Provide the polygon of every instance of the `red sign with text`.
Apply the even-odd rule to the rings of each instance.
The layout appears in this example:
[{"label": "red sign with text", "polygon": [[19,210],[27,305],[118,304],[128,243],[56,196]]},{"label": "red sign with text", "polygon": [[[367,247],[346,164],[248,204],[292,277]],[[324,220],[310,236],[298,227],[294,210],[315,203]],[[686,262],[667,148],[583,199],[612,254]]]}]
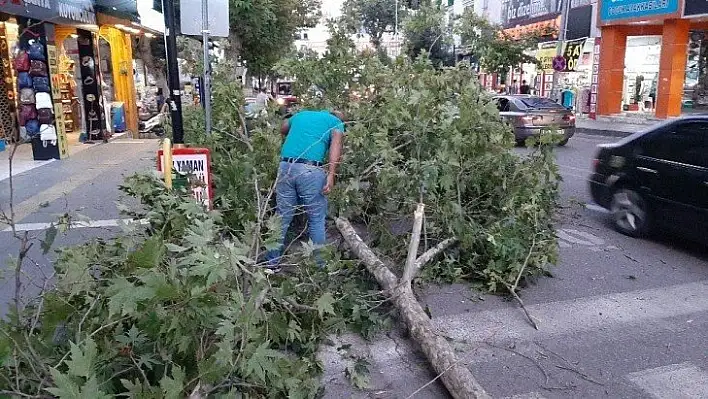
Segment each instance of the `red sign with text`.
[{"label": "red sign with text", "polygon": [[[176,148],[172,150],[173,170],[179,175],[186,176],[188,181],[188,187],[192,192],[197,202],[204,204],[207,209],[211,209],[213,198],[210,151],[205,148]],[[162,167],[164,162],[163,151],[159,149],[158,154],[157,170],[161,172],[163,171]]]}]

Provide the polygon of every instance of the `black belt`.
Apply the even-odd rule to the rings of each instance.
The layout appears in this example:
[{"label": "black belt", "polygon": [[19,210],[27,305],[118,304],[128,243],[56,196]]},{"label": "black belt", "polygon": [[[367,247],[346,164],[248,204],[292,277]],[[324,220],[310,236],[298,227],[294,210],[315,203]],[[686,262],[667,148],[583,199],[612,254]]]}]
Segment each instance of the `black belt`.
[{"label": "black belt", "polygon": [[281,158],[281,161],[289,163],[296,163],[310,165],[319,167],[324,166],[322,162],[307,160],[308,159],[293,158],[283,157],[285,158]]}]

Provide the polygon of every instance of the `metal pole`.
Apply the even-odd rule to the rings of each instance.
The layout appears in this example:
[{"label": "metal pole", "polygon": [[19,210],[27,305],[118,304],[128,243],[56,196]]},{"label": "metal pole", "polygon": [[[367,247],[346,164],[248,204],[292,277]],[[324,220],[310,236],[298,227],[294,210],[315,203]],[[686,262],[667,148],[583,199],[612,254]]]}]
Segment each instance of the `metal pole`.
[{"label": "metal pole", "polygon": [[[571,0],[560,0],[562,5],[562,9],[558,42],[556,50],[556,55],[561,57],[564,43],[565,42],[568,23],[568,17],[570,8]],[[559,94],[560,88],[561,72],[557,71],[554,71],[553,80],[553,86],[551,94],[551,99],[556,99],[561,103],[560,92]]]},{"label": "metal pole", "polygon": [[170,91],[169,96],[171,116],[171,122],[173,130],[173,140],[176,148],[184,144],[184,140],[181,94],[179,71],[177,59],[177,48],[176,37],[177,33],[174,6],[174,2],[170,0],[162,0],[165,23],[165,41],[168,71],[168,83]]},{"label": "metal pole", "polygon": [[208,8],[208,0],[202,0],[202,28],[203,50],[204,76],[203,83],[204,87],[203,90],[204,96],[203,96],[205,115],[205,120],[206,134],[207,136],[211,134],[212,125],[211,110],[211,67],[208,44],[209,40],[209,31]]},{"label": "metal pole", "polygon": [[165,186],[169,189],[173,188],[172,187],[172,171],[173,167],[172,154],[172,148],[171,143],[169,138],[165,138],[163,141],[163,159],[162,168],[164,179]]}]

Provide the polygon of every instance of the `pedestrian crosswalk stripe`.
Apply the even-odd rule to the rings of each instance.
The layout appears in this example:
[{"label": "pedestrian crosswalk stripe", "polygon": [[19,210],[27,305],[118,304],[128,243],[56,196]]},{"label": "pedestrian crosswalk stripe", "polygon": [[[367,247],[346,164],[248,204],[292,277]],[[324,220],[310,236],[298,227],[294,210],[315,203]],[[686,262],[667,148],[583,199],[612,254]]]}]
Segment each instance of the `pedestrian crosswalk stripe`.
[{"label": "pedestrian crosswalk stripe", "polygon": [[627,378],[641,389],[653,397],[662,399],[667,398],[675,399],[704,398],[708,398],[708,373],[687,361],[686,363],[676,364],[645,370],[629,374]]},{"label": "pedestrian crosswalk stripe", "polygon": [[[96,228],[117,227],[126,224],[131,224],[135,223],[143,225],[148,223],[148,221],[144,219],[137,220],[127,219],[109,219],[105,220],[98,220],[78,221],[72,222],[70,228],[74,229],[77,228]],[[14,228],[18,231],[34,231],[45,230],[51,227],[53,223],[25,223],[17,224]],[[13,228],[8,227],[1,231],[6,232],[11,232]]]}]

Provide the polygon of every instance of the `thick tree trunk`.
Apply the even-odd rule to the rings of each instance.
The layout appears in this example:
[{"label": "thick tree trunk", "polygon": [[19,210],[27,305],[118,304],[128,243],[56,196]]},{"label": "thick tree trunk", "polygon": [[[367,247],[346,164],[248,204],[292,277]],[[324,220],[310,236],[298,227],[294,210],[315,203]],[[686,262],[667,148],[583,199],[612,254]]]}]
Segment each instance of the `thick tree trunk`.
[{"label": "thick tree trunk", "polygon": [[[446,340],[435,331],[428,317],[414,295],[407,281],[400,281],[383,263],[361,239],[349,222],[342,218],[337,218],[336,224],[349,248],[364,264],[386,291],[406,324],[414,341],[418,343],[435,371],[451,395],[455,398],[463,399],[478,398],[490,398],[468,369],[456,358],[455,353]],[[426,257],[424,254],[420,259]]]}]

